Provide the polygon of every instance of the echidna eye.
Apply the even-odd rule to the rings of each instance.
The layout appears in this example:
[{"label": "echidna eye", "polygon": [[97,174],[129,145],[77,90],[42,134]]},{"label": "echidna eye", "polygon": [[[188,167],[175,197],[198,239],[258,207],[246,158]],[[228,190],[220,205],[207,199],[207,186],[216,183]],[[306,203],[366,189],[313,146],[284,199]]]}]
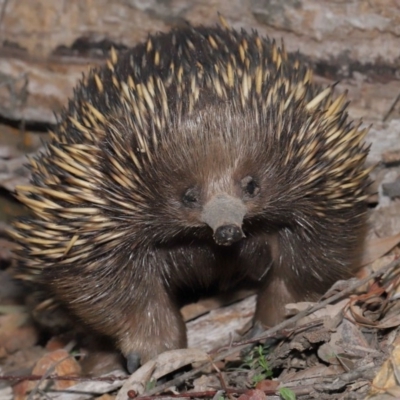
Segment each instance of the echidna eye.
[{"label": "echidna eye", "polygon": [[197,190],[194,188],[188,188],[183,195],[182,200],[183,204],[189,207],[194,207],[198,204],[199,198]]},{"label": "echidna eye", "polygon": [[250,176],[246,176],[248,177],[243,178],[241,182],[241,186],[243,190],[248,196],[253,197],[257,195],[259,193],[260,189],[258,185],[254,179]]}]

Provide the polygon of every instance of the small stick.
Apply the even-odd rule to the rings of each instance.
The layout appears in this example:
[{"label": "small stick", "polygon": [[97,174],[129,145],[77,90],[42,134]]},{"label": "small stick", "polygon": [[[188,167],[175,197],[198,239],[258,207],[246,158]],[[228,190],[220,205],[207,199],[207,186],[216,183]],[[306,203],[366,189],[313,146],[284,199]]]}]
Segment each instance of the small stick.
[{"label": "small stick", "polygon": [[382,120],[383,122],[387,122],[386,121],[394,109],[400,99],[400,93],[399,93],[392,104],[388,111],[384,116]]}]

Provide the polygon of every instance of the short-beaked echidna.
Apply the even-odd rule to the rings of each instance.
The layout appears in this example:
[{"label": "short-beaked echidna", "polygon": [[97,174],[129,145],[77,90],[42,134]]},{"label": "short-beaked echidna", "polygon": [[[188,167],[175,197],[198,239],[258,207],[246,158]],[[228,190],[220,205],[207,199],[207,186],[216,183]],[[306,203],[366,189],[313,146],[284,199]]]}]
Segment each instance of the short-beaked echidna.
[{"label": "short-beaked echidna", "polygon": [[139,359],[143,362],[165,350],[186,347],[186,331],[179,309],[182,304],[203,294],[228,291],[241,286],[259,290],[255,320],[270,326],[282,319],[285,303],[317,298],[337,280],[351,277],[356,270],[357,248],[365,223],[368,171],[364,164],[369,149],[363,141],[366,131],[347,119],[345,94],[333,98],[333,87],[322,88],[311,81],[311,72],[294,56],[289,56],[282,47],[256,33],[239,32],[226,27],[186,27],[148,37],[148,41],[122,53],[113,52],[105,67],[92,70],[77,87],[68,107],[61,116],[43,153],[30,160],[31,186],[17,188],[17,197],[32,210],[32,216],[15,222],[12,234],[19,244],[18,254],[25,276],[49,287],[54,296],[75,314],[100,332],[114,338],[133,369]]}]

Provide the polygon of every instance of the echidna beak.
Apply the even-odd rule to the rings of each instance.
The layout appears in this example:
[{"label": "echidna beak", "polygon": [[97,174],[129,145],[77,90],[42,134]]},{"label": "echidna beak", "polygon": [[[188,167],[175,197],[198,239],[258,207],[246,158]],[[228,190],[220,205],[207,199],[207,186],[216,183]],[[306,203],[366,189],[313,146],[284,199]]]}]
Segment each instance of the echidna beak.
[{"label": "echidna beak", "polygon": [[214,233],[214,239],[217,244],[220,245],[228,246],[236,242],[245,237],[242,229],[243,219],[247,211],[246,207],[243,202],[239,199],[224,193],[215,196],[205,204],[201,216],[201,220],[209,225],[212,229]]}]

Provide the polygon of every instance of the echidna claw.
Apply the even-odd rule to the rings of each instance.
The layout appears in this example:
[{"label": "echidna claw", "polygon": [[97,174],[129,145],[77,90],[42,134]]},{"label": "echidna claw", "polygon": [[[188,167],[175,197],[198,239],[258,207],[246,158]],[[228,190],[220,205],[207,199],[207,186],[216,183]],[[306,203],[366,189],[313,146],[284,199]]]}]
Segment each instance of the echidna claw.
[{"label": "echidna claw", "polygon": [[139,353],[135,352],[132,352],[128,354],[126,358],[127,362],[127,369],[130,374],[131,374],[136,371],[139,367],[141,363],[140,357]]}]

